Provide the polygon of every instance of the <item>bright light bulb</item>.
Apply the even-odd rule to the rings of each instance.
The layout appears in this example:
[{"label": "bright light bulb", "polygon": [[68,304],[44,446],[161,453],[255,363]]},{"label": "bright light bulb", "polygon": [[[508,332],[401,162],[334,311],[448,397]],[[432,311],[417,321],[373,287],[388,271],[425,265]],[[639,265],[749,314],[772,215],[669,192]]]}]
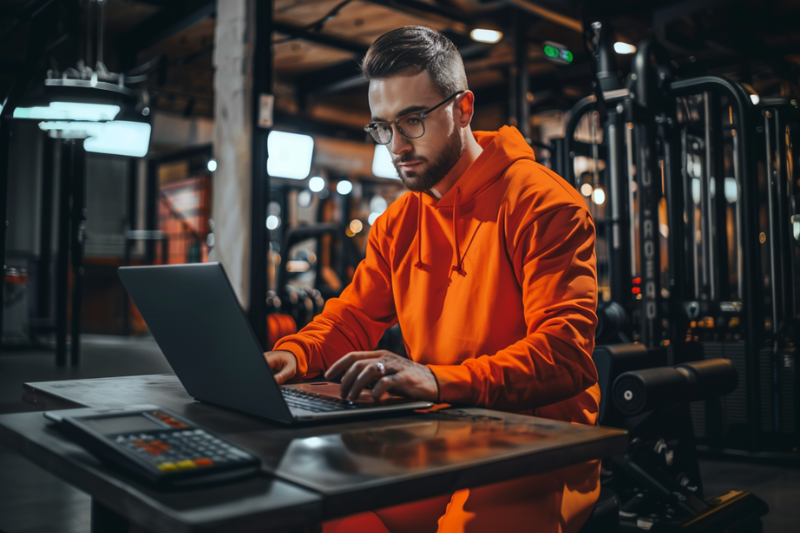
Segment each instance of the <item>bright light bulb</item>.
[{"label": "bright light bulb", "polygon": [[216,171],[217,167],[217,163],[215,159],[210,159],[207,164],[208,171],[212,172]]},{"label": "bright light bulb", "polygon": [[627,43],[621,42],[616,42],[614,45],[614,49],[616,53],[626,55],[635,53],[637,49],[636,46]]},{"label": "bright light bulb", "polygon": [[369,204],[371,212],[382,214],[386,210],[388,206],[387,202],[384,197],[379,195],[375,195],[370,201]]},{"label": "bright light bulb", "polygon": [[338,181],[336,188],[337,192],[341,195],[346,195],[350,193],[353,189],[353,185],[350,181],[346,180]]},{"label": "bright light bulb", "polygon": [[52,102],[46,107],[18,108],[14,110],[13,117],[24,119],[59,120],[102,121],[110,121],[114,119],[120,111],[120,106],[114,105],[79,103],[63,102]]},{"label": "bright light bulb", "polygon": [[[377,219],[380,215],[380,213],[374,212],[373,212],[368,216],[368,221],[371,226],[374,225]],[[796,224],[800,225],[800,222]]]},{"label": "bright light bulb", "polygon": [[84,141],[84,149],[89,152],[103,153],[136,157],[144,157],[148,152],[151,130],[151,126],[145,123],[122,121],[114,121],[97,125],[103,127],[102,135],[90,137]]},{"label": "bright light bulb", "polygon": [[503,35],[501,32],[495,30],[478,28],[471,31],[469,36],[474,40],[478,42],[487,43],[493,44],[498,42],[502,39]]},{"label": "bright light bulb", "polygon": [[588,183],[584,183],[580,188],[580,191],[582,195],[588,197],[592,195],[592,191],[593,189],[592,185]]},{"label": "bright light bulb", "polygon": [[325,182],[324,178],[317,176],[310,178],[308,186],[312,192],[318,192],[322,191],[325,187]]},{"label": "bright light bulb", "polygon": [[45,121],[38,124],[41,130],[50,132],[52,137],[61,138],[84,139],[84,149],[89,152],[135,157],[144,157],[148,152],[151,130],[151,125],[142,123],[124,121],[100,122]]},{"label": "bright light bulb", "polygon": [[271,215],[267,217],[266,225],[268,230],[274,230],[278,228],[280,224],[280,218],[274,215]]},{"label": "bright light bulb", "polygon": [[351,221],[349,225],[349,229],[355,234],[359,233],[363,228],[363,224],[361,220],[355,219]]},{"label": "bright light bulb", "polygon": [[760,97],[756,94],[750,94],[750,98],[753,104],[755,105],[759,103],[760,101]]},{"label": "bright light bulb", "polygon": [[593,195],[593,199],[594,203],[598,205],[602,205],[605,201],[605,194],[603,190],[599,188],[598,188],[594,190]]},{"label": "bright light bulb", "polygon": [[306,135],[290,133],[273,130],[269,134],[267,142],[268,146],[267,172],[270,176],[284,178],[301,180],[306,178],[310,172],[313,153],[314,141],[312,137]]},{"label": "bright light bulb", "polygon": [[297,198],[298,205],[302,207],[307,207],[311,205],[312,199],[312,192],[306,189],[299,192]]},{"label": "bright light bulb", "polygon": [[730,177],[726,177],[724,181],[724,195],[726,199],[729,203],[735,203],[738,199],[738,185],[735,178]]},{"label": "bright light bulb", "polygon": [[372,166],[372,173],[378,177],[394,179],[400,179],[395,166],[393,165],[391,154],[390,154],[386,145],[376,145],[375,148]]}]

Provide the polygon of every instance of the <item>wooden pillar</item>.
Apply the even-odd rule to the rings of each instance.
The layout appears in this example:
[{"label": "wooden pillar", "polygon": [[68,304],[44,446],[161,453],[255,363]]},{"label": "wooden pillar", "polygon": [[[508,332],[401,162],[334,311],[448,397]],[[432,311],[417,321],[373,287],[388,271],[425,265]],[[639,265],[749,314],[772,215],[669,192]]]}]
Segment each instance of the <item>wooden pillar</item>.
[{"label": "wooden pillar", "polygon": [[217,5],[214,58],[215,72],[214,86],[215,105],[214,155],[218,165],[213,180],[212,212],[215,239],[214,260],[222,263],[241,305],[249,309],[251,234],[251,143],[252,137],[251,110],[252,62],[252,0],[218,0]]},{"label": "wooden pillar", "polygon": [[223,264],[241,304],[248,312],[252,327],[264,349],[271,348],[266,346],[266,306],[268,235],[266,227],[266,213],[269,200],[269,181],[266,170],[267,148],[266,143],[271,121],[265,121],[258,108],[263,96],[272,94],[272,65],[271,46],[272,0],[219,0],[217,7],[214,60],[215,68],[215,115],[214,154],[218,165],[214,177],[212,207],[215,239],[214,258]]}]

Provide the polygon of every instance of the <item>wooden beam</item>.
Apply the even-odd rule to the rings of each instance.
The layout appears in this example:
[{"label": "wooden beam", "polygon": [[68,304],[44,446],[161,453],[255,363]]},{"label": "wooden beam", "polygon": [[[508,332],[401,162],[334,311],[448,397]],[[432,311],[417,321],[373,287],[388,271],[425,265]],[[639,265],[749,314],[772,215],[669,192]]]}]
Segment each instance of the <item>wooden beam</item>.
[{"label": "wooden beam", "polygon": [[356,54],[363,55],[367,52],[368,47],[361,44],[343,39],[319,32],[312,32],[307,30],[303,27],[293,25],[277,21],[274,21],[272,26],[274,31],[283,34],[317,44]]},{"label": "wooden beam", "polygon": [[132,67],[136,61],[136,57],[140,52],[149,48],[215,14],[217,9],[217,2],[213,0],[200,0],[198,1],[184,1],[162,9],[147,19],[121,34],[116,39],[117,47],[126,69]]}]

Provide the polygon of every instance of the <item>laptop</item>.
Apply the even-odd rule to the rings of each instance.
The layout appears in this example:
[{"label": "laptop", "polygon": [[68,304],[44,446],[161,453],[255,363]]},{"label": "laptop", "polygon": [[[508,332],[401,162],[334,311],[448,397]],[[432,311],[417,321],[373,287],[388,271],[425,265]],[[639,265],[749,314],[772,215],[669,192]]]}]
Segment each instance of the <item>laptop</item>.
[{"label": "laptop", "polygon": [[434,404],[395,396],[375,401],[368,390],[364,390],[359,398],[351,402],[339,397],[339,384],[330,382],[312,382],[278,385],[221,264],[211,262],[190,264],[134,267],[119,267],[118,272],[123,284],[136,305],[167,360],[189,395],[202,402],[287,424],[291,424],[428,408]]}]

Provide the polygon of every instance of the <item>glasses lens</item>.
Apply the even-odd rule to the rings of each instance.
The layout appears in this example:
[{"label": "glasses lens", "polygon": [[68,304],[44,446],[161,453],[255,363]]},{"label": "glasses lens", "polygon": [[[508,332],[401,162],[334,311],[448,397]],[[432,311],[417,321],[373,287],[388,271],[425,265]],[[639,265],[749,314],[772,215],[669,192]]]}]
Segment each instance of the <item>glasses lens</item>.
[{"label": "glasses lens", "polygon": [[407,138],[416,138],[421,137],[424,133],[424,124],[422,119],[418,114],[413,114],[401,118],[398,122],[398,128]]},{"label": "glasses lens", "polygon": [[375,123],[369,130],[370,133],[374,141],[379,144],[387,144],[391,141],[392,135],[392,129],[390,125],[378,123]]}]

